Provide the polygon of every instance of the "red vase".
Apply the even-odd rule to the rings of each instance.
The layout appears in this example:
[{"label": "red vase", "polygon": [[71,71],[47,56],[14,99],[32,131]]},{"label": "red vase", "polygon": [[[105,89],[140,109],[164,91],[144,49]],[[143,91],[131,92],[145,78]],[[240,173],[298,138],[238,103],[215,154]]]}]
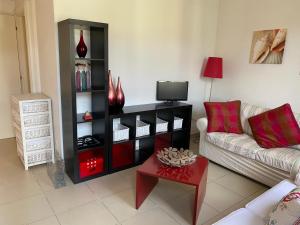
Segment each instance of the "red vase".
[{"label": "red vase", "polygon": [[112,110],[116,107],[116,103],[117,97],[115,89],[113,83],[110,69],[109,71],[108,76],[109,81],[108,94],[108,102],[110,110]]},{"label": "red vase", "polygon": [[125,103],[125,97],[121,86],[120,77],[118,77],[118,81],[116,91],[116,96],[117,94],[116,101],[116,107],[120,110],[122,109]]},{"label": "red vase", "polygon": [[84,41],[83,36],[83,30],[80,30],[80,40],[76,48],[78,56],[81,58],[84,58],[86,56],[87,52],[87,47]]}]

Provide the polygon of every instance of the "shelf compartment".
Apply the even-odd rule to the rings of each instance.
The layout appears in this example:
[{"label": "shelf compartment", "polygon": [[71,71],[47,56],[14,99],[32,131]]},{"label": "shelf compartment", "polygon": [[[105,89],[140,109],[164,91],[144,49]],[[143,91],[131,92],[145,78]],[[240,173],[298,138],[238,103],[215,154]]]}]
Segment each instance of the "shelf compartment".
[{"label": "shelf compartment", "polygon": [[137,138],[145,136],[149,136],[150,134],[150,124],[148,124],[140,120],[137,120],[136,123],[136,136]]},{"label": "shelf compartment", "polygon": [[[191,110],[188,108],[187,109],[183,109],[173,110],[174,120],[174,130],[186,129],[190,127],[191,114]],[[180,129],[175,129],[176,118],[178,118],[182,119],[182,124]]]},{"label": "shelf compartment", "polygon": [[166,133],[162,134],[159,134],[155,136],[155,148],[154,146],[155,152],[156,152],[165,148],[168,148],[172,146],[172,134],[170,133]]},{"label": "shelf compartment", "polygon": [[85,113],[81,113],[77,114],[77,123],[83,123],[92,122],[96,120],[103,119],[104,119],[105,115],[104,111],[103,113],[97,113],[93,112],[95,113],[90,113],[92,114],[92,118],[94,119],[90,120],[84,120],[83,117]]},{"label": "shelf compartment", "polygon": [[78,93],[100,93],[101,95],[101,93],[105,94],[107,92],[105,90],[101,89],[97,90],[93,89],[92,90],[80,91],[75,91]]},{"label": "shelf compartment", "polygon": [[168,121],[163,120],[157,117],[156,120],[156,133],[163,133],[168,132]]},{"label": "shelf compartment", "polygon": [[174,117],[173,130],[178,130],[182,129],[183,125],[183,119],[179,117],[174,116],[176,117]]},{"label": "shelf compartment", "polygon": [[134,145],[132,141],[128,141],[126,142],[115,144],[112,145],[112,168],[115,169],[133,164],[134,160]]},{"label": "shelf compartment", "polygon": [[148,159],[151,155],[150,153],[149,155],[149,151],[145,150],[135,150],[135,164],[137,165],[141,164]]},{"label": "shelf compartment", "polygon": [[[163,132],[167,132],[171,132],[173,130],[173,126],[174,118],[172,110],[161,110],[157,111],[157,118],[164,121],[168,122],[167,127],[167,131],[164,127],[164,131]],[[162,132],[162,131],[156,129],[156,133],[162,133]]]},{"label": "shelf compartment", "polygon": [[104,140],[101,138],[95,135],[86,135],[88,136],[81,137],[77,139],[77,149],[80,151],[86,151],[92,148],[103,147],[104,145]]},{"label": "shelf compartment", "polygon": [[181,148],[188,149],[189,147],[189,139],[187,138],[189,134],[190,133],[188,133],[184,130],[179,130],[181,131],[173,132],[172,139],[172,147],[180,149]]},{"label": "shelf compartment", "polygon": [[155,141],[154,136],[149,136],[149,137],[137,140],[136,139],[135,146],[136,144],[135,151],[135,163],[138,164],[139,164],[145,161],[150,156],[154,153],[154,143]]},{"label": "shelf compartment", "polygon": [[81,179],[103,173],[104,171],[104,152],[103,148],[95,148],[97,149],[87,150],[89,151],[80,152],[78,156],[79,166],[79,175],[80,179]]},{"label": "shelf compartment", "polygon": [[81,58],[75,57],[75,60],[78,61],[85,61],[83,60],[88,61],[103,61],[106,59],[98,58]]},{"label": "shelf compartment", "polygon": [[118,142],[126,140],[129,140],[129,127],[127,127],[124,125],[120,123],[116,124],[114,124],[113,129],[113,142]]}]

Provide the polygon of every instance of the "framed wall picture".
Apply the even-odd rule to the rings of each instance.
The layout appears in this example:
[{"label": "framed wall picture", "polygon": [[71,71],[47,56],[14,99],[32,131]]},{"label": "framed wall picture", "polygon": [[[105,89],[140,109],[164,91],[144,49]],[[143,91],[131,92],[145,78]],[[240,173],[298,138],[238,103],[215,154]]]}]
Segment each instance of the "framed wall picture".
[{"label": "framed wall picture", "polygon": [[282,62],[285,46],[287,31],[287,29],[272,29],[274,30],[269,30],[255,31],[253,34],[252,44],[250,54],[250,60],[249,60],[251,64],[282,64]]}]

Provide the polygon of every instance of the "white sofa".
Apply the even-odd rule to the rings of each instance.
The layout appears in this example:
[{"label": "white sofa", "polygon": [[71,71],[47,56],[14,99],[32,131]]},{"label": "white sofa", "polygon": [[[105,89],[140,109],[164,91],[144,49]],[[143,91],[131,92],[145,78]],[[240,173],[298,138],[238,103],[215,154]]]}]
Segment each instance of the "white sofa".
[{"label": "white sofa", "polygon": [[265,225],[267,221],[267,218],[273,207],[287,194],[297,186],[289,180],[284,180],[255,199],[250,202],[243,208],[237,210],[215,223],[214,225]]},{"label": "white sofa", "polygon": [[[295,176],[300,172],[300,146],[295,146],[288,148],[283,148],[265,149],[260,147],[252,137],[251,129],[248,122],[248,118],[263,112],[267,110],[267,108],[258,107],[245,103],[243,103],[241,107],[241,118],[244,134],[233,134],[217,132],[207,133],[207,118],[202,118],[197,121],[197,126],[200,132],[199,154],[200,154],[217,163],[232,170],[256,180],[269,186],[273,186],[283,180],[288,179],[294,180]],[[300,125],[300,114],[295,113],[295,117]]]}]

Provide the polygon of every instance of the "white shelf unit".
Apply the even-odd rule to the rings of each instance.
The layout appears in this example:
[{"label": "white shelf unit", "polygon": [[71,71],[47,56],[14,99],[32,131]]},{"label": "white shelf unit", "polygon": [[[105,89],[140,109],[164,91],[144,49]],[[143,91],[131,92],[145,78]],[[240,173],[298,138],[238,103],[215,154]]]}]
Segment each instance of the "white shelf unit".
[{"label": "white shelf unit", "polygon": [[26,171],[29,167],[49,162],[54,162],[54,150],[53,127],[52,118],[51,99],[43,94],[27,94],[25,95],[18,95],[12,96],[11,101],[13,123],[15,130],[17,146],[17,153],[23,163]]}]

